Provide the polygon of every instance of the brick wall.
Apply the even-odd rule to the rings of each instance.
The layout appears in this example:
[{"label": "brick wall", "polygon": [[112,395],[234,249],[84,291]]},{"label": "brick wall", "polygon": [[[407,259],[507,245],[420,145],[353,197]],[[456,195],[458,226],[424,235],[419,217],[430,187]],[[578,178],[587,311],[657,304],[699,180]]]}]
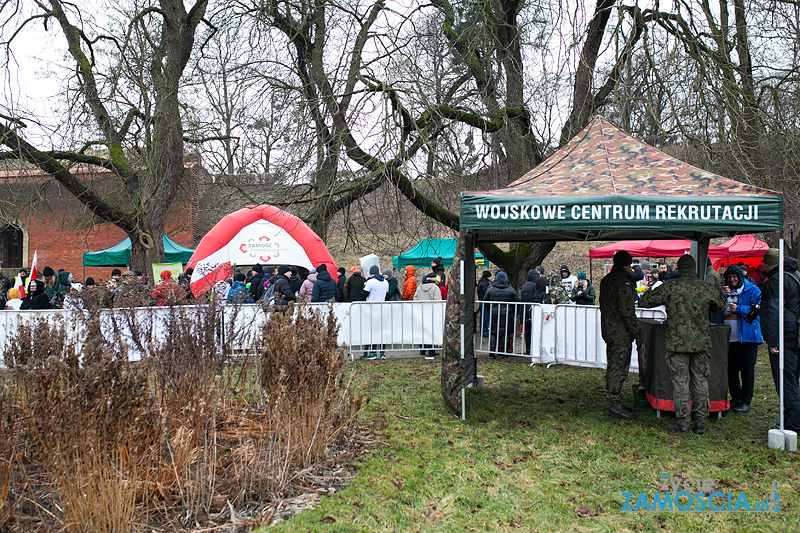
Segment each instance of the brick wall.
[{"label": "brick wall", "polygon": [[[42,184],[48,177],[32,177],[29,169],[23,175],[15,176],[9,171],[0,173],[0,199],[5,200],[16,207],[14,211],[5,215],[6,220],[11,220],[21,226],[24,235],[23,254],[24,266],[29,267],[35,251],[38,251],[38,272],[47,266],[72,272],[76,280],[83,281],[87,275],[103,281],[109,278],[112,267],[83,267],[83,252],[96,251],[116,245],[128,236],[113,224],[97,223],[83,205],[55,181],[50,179],[42,189]],[[199,166],[199,160],[190,160],[187,164],[187,174],[184,183],[167,215],[166,233],[176,243],[191,248],[195,246],[197,198],[198,193],[197,180],[205,171]],[[112,182],[93,169],[92,178],[98,187],[117,186]],[[17,265],[3,265],[7,275],[16,274]]]}]

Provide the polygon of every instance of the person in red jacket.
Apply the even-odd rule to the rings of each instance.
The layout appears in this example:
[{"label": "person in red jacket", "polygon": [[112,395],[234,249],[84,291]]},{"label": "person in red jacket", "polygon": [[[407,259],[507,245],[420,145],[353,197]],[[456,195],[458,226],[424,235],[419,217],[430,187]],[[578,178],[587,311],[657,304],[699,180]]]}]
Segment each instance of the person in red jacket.
[{"label": "person in red jacket", "polygon": [[169,306],[176,305],[182,296],[183,292],[180,286],[176,283],[172,281],[172,271],[166,270],[160,274],[162,281],[152,292],[152,296],[156,301],[156,305],[161,306]]}]

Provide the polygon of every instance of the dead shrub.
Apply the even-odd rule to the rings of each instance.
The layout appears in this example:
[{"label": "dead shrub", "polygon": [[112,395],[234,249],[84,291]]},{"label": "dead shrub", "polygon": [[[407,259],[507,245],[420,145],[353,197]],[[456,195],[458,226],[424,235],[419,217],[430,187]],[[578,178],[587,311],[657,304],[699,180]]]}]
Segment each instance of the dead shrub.
[{"label": "dead shrub", "polygon": [[[169,529],[191,528],[231,504],[238,508],[254,500],[285,497],[324,464],[340,464],[341,454],[333,459],[328,447],[340,449],[356,427],[355,418],[362,404],[350,392],[344,370],[344,352],[337,344],[338,327],[332,313],[326,318],[304,306],[271,313],[253,350],[241,341],[249,332],[224,326],[219,307],[207,305],[196,308],[171,307],[144,312],[136,309],[90,310],[72,315],[84,317],[80,328],[68,329],[59,321],[34,320],[20,326],[9,340],[5,355],[20,416],[0,422],[0,492],[14,474],[14,449],[26,449],[33,470],[44,473],[28,484],[41,523],[58,519],[64,531],[132,531],[134,524],[167,524]],[[22,492],[13,488],[1,493],[0,520],[14,520],[14,497]],[[229,319],[241,310],[235,306],[225,309]],[[7,434],[16,435],[16,444],[7,444]],[[127,361],[134,354],[141,357],[139,364]]]},{"label": "dead shrub", "polygon": [[300,305],[277,310],[270,315],[263,329],[261,338],[256,346],[259,374],[258,379],[273,426],[281,429],[275,436],[282,449],[289,453],[298,464],[304,467],[323,458],[331,441],[350,424],[361,407],[359,398],[354,398],[347,387],[343,370],[345,354],[337,339],[339,327],[331,308],[326,318],[319,309]]},{"label": "dead shrub", "polygon": [[40,320],[20,329],[10,342],[13,347],[7,353],[7,362],[14,372],[26,432],[55,487],[62,508],[63,526],[67,531],[117,531],[129,529],[133,518],[137,476],[135,459],[151,439],[152,413],[149,408],[146,376],[110,351],[99,351],[96,344],[83,343],[83,347],[94,351],[85,356],[73,342],[68,341],[63,324]]},{"label": "dead shrub", "polygon": [[20,426],[17,422],[16,402],[4,376],[0,376],[0,531],[10,531],[14,525],[18,506],[20,499],[20,489],[18,465],[22,439],[19,432]]}]

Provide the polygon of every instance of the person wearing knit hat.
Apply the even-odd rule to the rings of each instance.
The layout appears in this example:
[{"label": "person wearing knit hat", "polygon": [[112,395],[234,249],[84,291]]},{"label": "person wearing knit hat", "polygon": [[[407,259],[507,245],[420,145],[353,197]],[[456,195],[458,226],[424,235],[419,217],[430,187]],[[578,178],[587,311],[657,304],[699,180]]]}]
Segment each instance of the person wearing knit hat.
[{"label": "person wearing knit hat", "polygon": [[313,303],[322,303],[337,299],[337,286],[336,282],[331,276],[324,264],[323,263],[321,271],[319,266],[317,269],[315,281],[312,286],[311,297],[310,301]]},{"label": "person wearing knit hat", "polygon": [[[172,272],[168,270],[160,272],[160,277],[162,282],[158,284],[151,294],[155,300],[157,306],[173,306],[177,304],[183,295],[181,289],[176,283],[172,281]],[[123,274],[123,278],[126,285],[133,285],[136,281],[136,273],[131,271],[127,271]]]},{"label": "person wearing knit hat", "polygon": [[519,302],[519,297],[515,289],[510,285],[507,274],[501,270],[495,274],[495,279],[485,293],[484,298],[488,303],[490,311],[489,344],[490,358],[494,359],[499,355],[504,358],[508,358],[509,354],[513,353],[514,321],[514,307],[507,304],[511,302]]},{"label": "person wearing knit hat", "polygon": [[[785,256],[783,261],[784,279],[783,301],[784,313],[784,341],[782,351],[780,347],[780,319],[779,315],[780,305],[780,279],[778,267],[780,256],[778,248],[769,248],[763,256],[767,279],[761,286],[762,293],[761,312],[761,323],[763,338],[768,348],[771,371],[776,392],[780,398],[780,379],[783,374],[784,428],[800,433],[800,388],[798,384],[799,361],[798,356],[798,323],[797,318],[800,314],[800,278],[797,271],[798,263],[795,258]],[[780,360],[781,350],[783,353],[784,365],[781,373]]]},{"label": "person wearing knit hat", "polygon": [[[274,284],[274,292],[275,304],[285,306],[292,302],[296,302],[296,294],[292,291],[288,280],[291,276],[291,268],[287,265],[280,265],[277,270],[277,275]],[[266,291],[262,291],[263,294]]]},{"label": "person wearing knit hat", "polygon": [[443,284],[445,284],[446,280],[445,269],[442,263],[442,257],[438,257],[432,260],[431,265],[433,272],[440,276]]},{"label": "person wearing knit hat", "polygon": [[49,266],[45,266],[42,272],[45,287],[44,292],[51,304],[55,302],[58,289],[58,284],[55,270]]},{"label": "person wearing knit hat", "polygon": [[400,301],[403,299],[400,291],[398,285],[398,281],[392,274],[392,268],[386,268],[383,272],[383,276],[389,284],[389,288],[387,292],[386,299],[388,301]]},{"label": "person wearing knit hat", "polygon": [[351,276],[345,281],[343,293],[343,300],[348,302],[357,301],[364,301],[364,298],[362,294],[366,279],[360,274],[360,267],[357,265],[351,268]]},{"label": "person wearing knit hat", "polygon": [[316,267],[316,272],[319,273],[323,271],[327,271],[327,267],[325,263],[323,263]]},{"label": "person wearing knit hat", "polygon": [[[371,277],[365,282],[362,292],[362,294],[367,302],[380,301],[385,301],[389,288],[389,283],[380,273],[380,268],[376,265],[372,265],[369,272]],[[365,354],[360,358],[365,359],[374,359],[378,357],[377,351],[380,347],[380,358],[385,360],[385,346],[374,344],[371,345],[369,354]],[[381,336],[378,333],[377,337]]]},{"label": "person wearing knit hat", "polygon": [[337,286],[337,295],[336,299],[339,303],[344,301],[344,287],[346,280],[346,269],[343,267],[339,267],[337,271],[338,277],[336,282]]},{"label": "person wearing knit hat", "polygon": [[591,306],[595,305],[596,293],[593,286],[583,271],[579,271],[575,285],[570,296],[571,301],[578,305],[584,305]]},{"label": "person wearing knit hat", "polygon": [[780,256],[779,249],[777,248],[770,248],[763,254],[763,262],[765,267],[778,265]]},{"label": "person wearing knit hat", "polygon": [[672,379],[675,421],[667,426],[668,432],[687,433],[691,421],[694,421],[694,433],[705,434],[709,408],[709,394],[708,389],[710,336],[709,313],[723,313],[728,306],[721,294],[706,282],[698,278],[695,259],[688,254],[681,257],[677,263],[679,275],[677,279],[661,285],[656,289],[642,294],[638,306],[648,308],[665,305],[668,318],[665,340],[666,358]]},{"label": "person wearing knit hat", "polygon": [[628,376],[633,341],[641,338],[641,329],[635,314],[635,304],[636,296],[631,276],[631,254],[624,250],[615,253],[611,270],[601,281],[600,290],[601,333],[606,345],[607,368],[605,377],[609,409],[608,415],[613,418],[626,420],[636,418],[636,414],[623,403],[622,391],[624,383]]},{"label": "person wearing knit hat", "polygon": [[78,283],[72,283],[69,291],[63,298],[62,308],[65,309],[79,310],[84,308],[84,302],[81,295],[83,288],[82,284]]}]

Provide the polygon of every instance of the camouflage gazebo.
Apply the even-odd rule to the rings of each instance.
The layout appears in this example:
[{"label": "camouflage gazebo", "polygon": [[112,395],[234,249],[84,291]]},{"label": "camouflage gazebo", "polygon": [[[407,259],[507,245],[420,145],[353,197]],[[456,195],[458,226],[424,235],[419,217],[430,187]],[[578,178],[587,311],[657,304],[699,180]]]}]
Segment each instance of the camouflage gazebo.
[{"label": "camouflage gazebo", "polygon": [[[451,409],[464,418],[464,387],[477,381],[473,339],[475,328],[474,302],[475,272],[472,262],[477,242],[559,241],[600,241],[642,239],[690,239],[701,276],[705,270],[708,245],[711,238],[757,232],[782,231],[782,194],[716,175],[680,161],[634,138],[600,116],[596,116],[588,126],[541,164],[506,187],[492,190],[463,192],[461,198],[461,237],[454,270],[454,281],[463,272],[463,295],[452,289],[449,294],[443,363],[442,392]],[[459,258],[463,260],[464,269],[459,272]]]}]

